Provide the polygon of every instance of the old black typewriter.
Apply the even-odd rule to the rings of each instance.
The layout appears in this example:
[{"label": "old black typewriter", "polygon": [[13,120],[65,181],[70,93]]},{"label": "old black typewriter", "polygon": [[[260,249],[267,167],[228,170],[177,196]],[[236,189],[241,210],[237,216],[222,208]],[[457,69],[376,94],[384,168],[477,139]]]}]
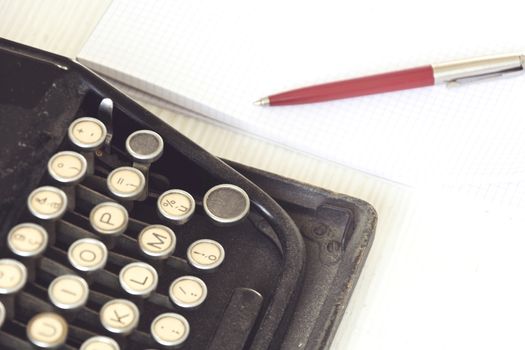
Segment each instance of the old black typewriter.
[{"label": "old black typewriter", "polygon": [[0,39],[0,348],[20,350],[42,348],[97,350],[137,349],[328,349],[371,246],[376,220],[375,210],[365,202],[214,157],[85,68],[65,58]]}]

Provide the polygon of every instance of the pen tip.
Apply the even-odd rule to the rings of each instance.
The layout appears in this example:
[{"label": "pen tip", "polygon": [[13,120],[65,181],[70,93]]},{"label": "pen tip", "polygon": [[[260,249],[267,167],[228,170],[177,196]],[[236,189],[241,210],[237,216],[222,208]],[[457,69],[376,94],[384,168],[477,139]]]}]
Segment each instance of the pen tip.
[{"label": "pen tip", "polygon": [[268,106],[270,105],[270,101],[268,97],[264,97],[254,102],[254,105],[259,106]]}]

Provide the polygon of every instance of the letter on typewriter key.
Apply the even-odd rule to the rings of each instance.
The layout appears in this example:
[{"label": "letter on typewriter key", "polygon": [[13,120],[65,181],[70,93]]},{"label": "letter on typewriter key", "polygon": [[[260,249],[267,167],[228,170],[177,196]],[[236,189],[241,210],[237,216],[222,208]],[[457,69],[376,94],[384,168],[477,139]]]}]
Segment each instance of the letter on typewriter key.
[{"label": "letter on typewriter key", "polygon": [[175,224],[181,225],[187,222],[193,214],[195,210],[195,202],[191,194],[185,191],[177,189],[173,189],[165,192],[158,198],[157,205],[158,210],[162,218],[166,219]]},{"label": "letter on typewriter key", "polygon": [[107,177],[107,187],[114,196],[122,199],[133,200],[140,198],[145,190],[146,181],[142,172],[135,168],[131,167],[120,167],[113,170]]},{"label": "letter on typewriter key", "polygon": [[0,259],[0,294],[4,294],[6,295],[15,293],[22,289],[26,283],[27,279],[27,270],[25,266],[17,260],[9,259]]},{"label": "letter on typewriter key", "polygon": [[54,180],[64,184],[75,184],[80,182],[86,174],[87,168],[87,162],[84,156],[76,152],[68,151],[63,151],[55,154],[48,162],[48,171]]},{"label": "letter on typewriter key", "polygon": [[89,238],[84,238],[76,241],[68,248],[68,258],[72,266],[81,271],[86,272],[92,272],[104,268],[107,260],[108,252],[106,246],[101,242],[97,240]]},{"label": "letter on typewriter key", "polygon": [[98,119],[87,117],[83,117],[73,121],[68,130],[68,136],[72,143],[80,149],[87,151],[91,151],[100,147],[103,143],[107,134],[107,130],[104,124]]},{"label": "letter on typewriter key", "polygon": [[49,286],[48,293],[49,298],[55,306],[61,309],[70,310],[80,308],[86,304],[89,294],[89,288],[87,282],[81,277],[74,275],[62,275],[54,279]]},{"label": "letter on typewriter key", "polygon": [[138,237],[138,243],[141,250],[145,256],[155,259],[165,259],[172,255],[176,246],[176,237],[174,232],[169,228],[163,225],[151,225],[144,228],[140,233]]},{"label": "letter on typewriter key", "polygon": [[100,311],[100,319],[103,326],[109,331],[114,333],[126,335],[132,332],[138,325],[140,315],[137,306],[133,303],[125,299],[115,299],[104,304]]},{"label": "letter on typewriter key", "polygon": [[66,340],[68,332],[68,326],[64,318],[57,314],[52,312],[39,313],[31,319],[28,324],[26,329],[27,337],[34,344],[43,348],[57,348],[63,345]]},{"label": "letter on typewriter key", "polygon": [[136,162],[147,163],[151,163],[157,160],[162,154],[164,145],[162,137],[156,133],[150,130],[139,130],[129,135],[126,141],[126,149]]},{"label": "letter on typewriter key", "polygon": [[212,270],[216,268],[223,262],[225,255],[222,245],[217,242],[213,240],[206,239],[202,239],[194,242],[188,247],[187,254],[188,260],[192,266],[202,270]]},{"label": "letter on typewriter key", "polygon": [[10,230],[7,237],[7,244],[10,250],[15,254],[22,257],[35,257],[41,254],[46,249],[48,241],[48,235],[45,229],[39,225],[31,223],[24,223],[17,225]]},{"label": "letter on typewriter key", "polygon": [[38,218],[45,220],[52,220],[60,218],[64,213],[67,207],[67,198],[65,193],[61,190],[55,187],[49,186],[44,186],[36,189],[32,192],[30,194],[27,201],[28,208],[31,213]]},{"label": "letter on typewriter key", "polygon": [[102,336],[95,336],[88,339],[81,345],[80,350],[120,350],[118,343],[114,340],[108,337]]},{"label": "letter on typewriter key", "polygon": [[128,212],[122,205],[112,202],[103,202],[93,208],[90,213],[90,222],[92,227],[98,232],[104,235],[114,237],[120,235],[127,229],[128,221]]},{"label": "letter on typewriter key", "polygon": [[203,303],[207,296],[207,288],[205,283],[199,278],[192,276],[183,276],[176,279],[171,285],[169,289],[169,295],[172,302],[180,307],[187,308],[194,308]]},{"label": "letter on typewriter key", "polygon": [[207,191],[203,199],[203,206],[206,213],[217,225],[230,225],[240,221],[249,213],[250,203],[249,197],[245,191],[239,187],[231,184],[222,184],[214,187]]},{"label": "letter on typewriter key", "polygon": [[122,268],[119,274],[119,282],[123,289],[130,294],[140,296],[146,298],[156,289],[158,282],[158,275],[156,270],[151,265],[141,262],[135,262],[127,265]]},{"label": "letter on typewriter key", "polygon": [[156,317],[151,324],[151,333],[153,337],[159,344],[170,347],[176,347],[182,345],[189,335],[190,329],[189,323],[187,321],[183,316],[175,313],[165,313]]}]

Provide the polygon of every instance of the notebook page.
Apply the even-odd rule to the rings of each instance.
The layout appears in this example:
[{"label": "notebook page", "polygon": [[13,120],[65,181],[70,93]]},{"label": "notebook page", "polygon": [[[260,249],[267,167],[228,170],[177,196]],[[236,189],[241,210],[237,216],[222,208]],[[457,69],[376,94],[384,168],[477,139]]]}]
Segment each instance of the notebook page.
[{"label": "notebook page", "polygon": [[[130,2],[115,0],[77,58],[83,63],[109,77],[164,100],[197,112],[222,123],[268,139],[274,142],[386,178],[415,186],[431,183],[454,184],[515,183],[525,179],[525,144],[522,140],[525,130],[524,114],[525,110],[525,76],[491,81],[450,89],[442,86],[301,106],[262,108],[251,105],[253,101],[268,94],[301,86],[466,57],[524,51],[519,25],[522,19],[519,11],[507,11],[519,2],[503,0],[497,8],[477,2],[443,0],[435,3],[407,0],[393,2],[376,0],[364,2],[328,1],[311,3],[302,1],[265,1],[264,5],[238,1],[204,2],[160,1],[153,3],[142,0]],[[476,14],[465,21],[475,3]]]}]

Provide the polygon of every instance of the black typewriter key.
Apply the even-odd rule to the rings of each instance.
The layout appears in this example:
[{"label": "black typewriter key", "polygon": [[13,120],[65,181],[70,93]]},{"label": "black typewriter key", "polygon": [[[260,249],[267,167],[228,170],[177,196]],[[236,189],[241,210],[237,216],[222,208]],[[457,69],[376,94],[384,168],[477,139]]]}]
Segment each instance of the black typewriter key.
[{"label": "black typewriter key", "polygon": [[164,143],[162,137],[154,131],[148,130],[138,130],[129,135],[126,141],[126,149],[128,152],[136,162],[145,163],[151,163],[159,159],[163,153]]},{"label": "black typewriter key", "polygon": [[130,334],[137,326],[139,322],[140,314],[139,310],[135,304],[128,300],[124,299],[114,299],[104,304],[100,311],[100,321],[104,328],[113,333],[124,335]]},{"label": "black typewriter key", "polygon": [[89,292],[89,288],[87,282],[81,277],[74,275],[61,275],[52,281],[48,288],[48,296],[53,305],[60,309],[67,310],[75,310],[84,306],[88,300]]},{"label": "black typewriter key", "polygon": [[125,266],[120,270],[119,277],[119,281],[122,288],[128,293],[135,296],[146,298],[150,296],[152,292],[154,292],[158,284],[158,275],[156,270],[151,265],[141,262],[134,262]]},{"label": "black typewriter key", "polygon": [[121,350],[117,342],[111,338],[104,336],[95,336],[88,339],[81,344],[80,350]]},{"label": "black typewriter key", "polygon": [[141,197],[144,193],[146,186],[146,180],[142,172],[135,168],[131,167],[120,167],[113,170],[107,177],[107,186],[112,195],[119,199],[128,200],[135,200]]},{"label": "black typewriter key", "polygon": [[188,248],[187,251],[187,257],[190,264],[194,267],[201,270],[213,270],[217,268],[223,261],[225,257],[225,253],[224,249],[221,244],[213,240],[207,239],[204,239],[193,242]]},{"label": "black typewriter key", "polygon": [[48,243],[48,235],[46,231],[42,226],[32,223],[21,223],[12,228],[7,235],[7,245],[12,253],[20,257],[36,257],[42,254],[46,248]]},{"label": "black typewriter key", "polygon": [[76,241],[69,247],[67,255],[71,265],[78,270],[88,274],[104,268],[107,261],[108,253],[106,245],[100,241],[89,238],[81,239]]},{"label": "black typewriter key", "polygon": [[143,255],[151,259],[158,260],[162,260],[166,259],[172,255],[176,246],[176,235],[169,227],[162,225],[148,225],[139,233],[137,241]]},{"label": "black typewriter key", "polygon": [[165,313],[156,317],[152,322],[150,331],[155,341],[164,346],[174,348],[182,346],[188,337],[190,332],[190,327],[188,321],[182,315],[175,313]]},{"label": "black typewriter key", "polygon": [[205,283],[200,278],[192,276],[183,276],[178,278],[170,285],[169,292],[169,297],[173,303],[180,307],[189,309],[198,307],[203,303],[207,296],[207,288]]},{"label": "black typewriter key", "polygon": [[32,343],[38,347],[51,349],[58,348],[65,344],[68,333],[68,325],[63,317],[53,312],[44,312],[36,315],[27,323],[26,332],[27,337]]},{"label": "black typewriter key", "polygon": [[129,218],[127,210],[120,204],[113,202],[104,202],[95,206],[91,211],[89,216],[90,224],[95,231],[101,234],[102,239],[111,247],[114,245],[116,237],[124,233],[127,228]]},{"label": "black typewriter key", "polygon": [[173,189],[165,192],[160,195],[157,201],[157,209],[161,218],[177,225],[181,225],[187,222],[193,214],[195,210],[195,200],[188,192],[178,189]]},{"label": "black typewriter key", "polygon": [[250,200],[246,192],[239,187],[231,184],[222,184],[214,187],[207,191],[203,199],[203,207],[205,212],[213,222],[219,225],[230,225],[238,222],[245,218],[249,212],[250,206]]},{"label": "black typewriter key", "polygon": [[30,193],[27,201],[27,205],[30,212],[36,217],[43,220],[55,220],[60,218],[65,213],[67,206],[67,198],[65,193],[61,190],[55,187],[49,186],[44,186],[36,189]]}]

